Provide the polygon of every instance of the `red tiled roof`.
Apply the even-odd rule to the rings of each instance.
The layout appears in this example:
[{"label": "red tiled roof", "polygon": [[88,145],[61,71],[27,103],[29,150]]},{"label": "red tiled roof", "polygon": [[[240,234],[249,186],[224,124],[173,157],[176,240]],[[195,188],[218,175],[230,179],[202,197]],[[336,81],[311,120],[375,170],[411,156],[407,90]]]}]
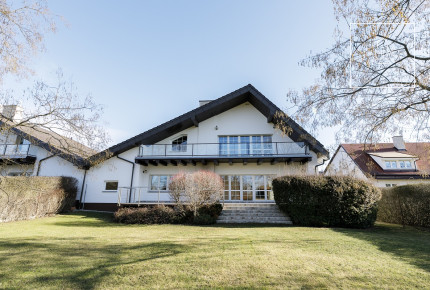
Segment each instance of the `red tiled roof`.
[{"label": "red tiled roof", "polygon": [[[398,178],[402,177],[407,178],[411,177],[416,178],[428,176],[430,173],[430,142],[419,142],[415,143],[405,143],[406,151],[398,151],[392,143],[362,144],[341,144],[341,145],[358,166],[366,175],[370,175],[378,178],[387,178],[391,176]],[[393,171],[384,171],[371,157],[368,153],[377,152],[394,152],[392,151],[413,155],[419,158],[416,162],[418,171],[409,171],[405,170]]]}]

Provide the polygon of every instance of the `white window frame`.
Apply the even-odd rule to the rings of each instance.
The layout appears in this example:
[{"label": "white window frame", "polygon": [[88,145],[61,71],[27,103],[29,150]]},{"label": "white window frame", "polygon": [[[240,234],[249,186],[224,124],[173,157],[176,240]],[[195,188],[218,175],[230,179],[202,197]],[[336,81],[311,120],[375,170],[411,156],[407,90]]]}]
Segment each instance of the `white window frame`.
[{"label": "white window frame", "polygon": [[[170,192],[169,185],[170,181],[173,176],[174,175],[168,174],[154,174],[149,176],[149,183],[148,192]],[[156,189],[152,189],[152,179],[154,176],[158,176],[159,177],[163,176],[167,176],[166,189],[164,190]],[[161,179],[158,179],[158,188],[159,186],[159,180]]]}]

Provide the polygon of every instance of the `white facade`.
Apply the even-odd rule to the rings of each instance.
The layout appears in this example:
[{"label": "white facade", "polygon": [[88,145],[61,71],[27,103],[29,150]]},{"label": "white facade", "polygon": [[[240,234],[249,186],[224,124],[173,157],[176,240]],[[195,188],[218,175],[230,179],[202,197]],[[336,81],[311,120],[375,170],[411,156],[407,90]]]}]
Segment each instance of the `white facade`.
[{"label": "white facade", "polygon": [[325,171],[325,175],[336,175],[349,176],[360,179],[367,180],[368,179],[361,169],[358,166],[351,157],[345,150],[343,147],[339,147],[339,149],[330,162]]},{"label": "white facade", "polygon": [[[117,203],[120,190],[122,203],[127,202],[129,192],[125,187],[133,187],[131,201],[139,200],[148,202],[169,201],[170,197],[167,190],[152,190],[151,181],[154,176],[171,176],[183,171],[187,172],[201,170],[207,170],[212,171],[222,176],[239,176],[241,182],[247,181],[252,183],[254,187],[259,182],[268,178],[290,174],[315,174],[316,170],[315,166],[322,163],[322,158],[317,158],[316,152],[310,151],[311,161],[305,163],[295,162],[280,162],[272,165],[269,161],[259,165],[255,162],[243,163],[219,163],[209,162],[205,165],[199,163],[195,165],[189,164],[185,166],[180,163],[176,166],[171,164],[154,166],[150,164],[146,166],[134,163],[133,183],[131,185],[131,176],[133,166],[130,162],[134,162],[139,153],[139,145],[89,169],[87,173],[84,194],[82,202],[86,204],[97,203]],[[186,129],[156,143],[157,145],[168,144],[165,150],[171,150],[171,142],[182,136],[187,136],[187,146],[185,152],[190,150],[192,144],[198,144],[195,148],[202,144],[213,143],[218,154],[219,136],[271,136],[272,142],[292,142],[291,146],[295,145],[291,138],[284,136],[280,130],[274,128],[273,123],[268,123],[267,118],[248,102],[240,105],[201,122],[196,126]],[[106,182],[118,182],[118,190],[106,190]],[[212,149],[210,144],[205,152],[210,156]],[[252,200],[256,200],[256,188],[252,192]],[[130,161],[126,162],[120,158]],[[242,195],[240,200],[244,200]],[[269,200],[268,196],[264,200]]]}]

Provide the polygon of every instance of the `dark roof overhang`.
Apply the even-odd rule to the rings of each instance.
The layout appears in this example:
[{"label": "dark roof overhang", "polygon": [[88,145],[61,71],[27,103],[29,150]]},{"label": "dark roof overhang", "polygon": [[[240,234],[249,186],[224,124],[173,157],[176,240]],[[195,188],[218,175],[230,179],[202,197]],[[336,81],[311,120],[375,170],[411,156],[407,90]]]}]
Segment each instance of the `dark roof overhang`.
[{"label": "dark roof overhang", "polygon": [[313,137],[304,129],[293,120],[284,114],[283,118],[277,117],[277,112],[283,112],[275,105],[255,88],[250,83],[248,85],[186,113],[169,121],[111,147],[104,151],[91,156],[89,160],[91,163],[101,159],[117,155],[139,145],[151,145],[193,126],[214,116],[233,108],[246,102],[250,103],[267,118],[267,121],[277,124],[281,122],[287,125],[292,129],[290,137],[293,141],[298,142],[302,141],[309,145],[309,149],[320,155],[328,157],[329,153],[320,142]]}]

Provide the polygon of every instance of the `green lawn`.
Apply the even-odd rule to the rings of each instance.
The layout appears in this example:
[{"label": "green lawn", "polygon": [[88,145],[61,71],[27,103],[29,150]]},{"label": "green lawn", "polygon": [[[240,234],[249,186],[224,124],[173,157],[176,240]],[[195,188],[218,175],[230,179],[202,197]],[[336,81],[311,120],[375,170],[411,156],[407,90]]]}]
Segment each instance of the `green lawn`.
[{"label": "green lawn", "polygon": [[357,230],[295,227],[247,226],[202,226],[160,225],[150,226],[122,225],[111,223],[109,215],[90,213],[76,213],[37,220],[0,224],[0,288],[130,288],[134,287],[147,288],[256,288],[314,287],[333,288],[430,288],[430,233],[400,226],[381,224],[370,230]]}]

